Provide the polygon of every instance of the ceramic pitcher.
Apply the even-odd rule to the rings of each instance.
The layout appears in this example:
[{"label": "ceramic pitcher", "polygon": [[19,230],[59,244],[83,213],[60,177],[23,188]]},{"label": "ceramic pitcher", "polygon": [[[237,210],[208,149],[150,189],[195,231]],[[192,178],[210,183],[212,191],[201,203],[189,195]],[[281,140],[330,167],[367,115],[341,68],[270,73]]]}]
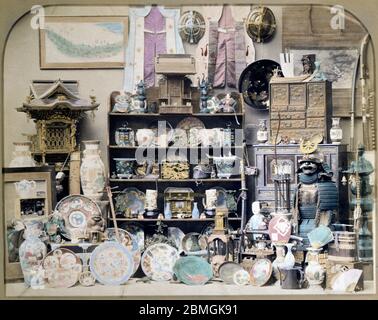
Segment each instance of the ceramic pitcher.
[{"label": "ceramic pitcher", "polygon": [[282,289],[301,289],[305,280],[304,272],[298,267],[294,267],[292,268],[278,268],[280,280],[280,284]]}]

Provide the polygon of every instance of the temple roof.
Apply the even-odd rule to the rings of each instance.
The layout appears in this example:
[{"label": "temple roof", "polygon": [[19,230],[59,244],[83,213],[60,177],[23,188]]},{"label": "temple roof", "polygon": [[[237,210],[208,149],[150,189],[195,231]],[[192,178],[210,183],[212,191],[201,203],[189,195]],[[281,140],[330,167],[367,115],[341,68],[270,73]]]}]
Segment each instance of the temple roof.
[{"label": "temple roof", "polygon": [[60,79],[56,81],[33,81],[30,85],[30,95],[21,108],[17,108],[17,111],[24,112],[32,110],[44,110],[49,111],[56,108],[69,109],[71,110],[84,111],[96,109],[99,105],[99,103],[80,98],[78,95],[78,81],[64,81]]}]

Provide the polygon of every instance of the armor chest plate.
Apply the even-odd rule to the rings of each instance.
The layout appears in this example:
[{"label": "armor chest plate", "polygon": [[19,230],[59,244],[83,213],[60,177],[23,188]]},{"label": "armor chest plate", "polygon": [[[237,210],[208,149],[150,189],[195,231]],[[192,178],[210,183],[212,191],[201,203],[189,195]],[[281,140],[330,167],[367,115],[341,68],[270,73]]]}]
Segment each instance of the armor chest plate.
[{"label": "armor chest plate", "polygon": [[318,198],[318,192],[317,185],[315,184],[307,184],[309,185],[302,184],[299,191],[299,202],[300,206],[312,206],[317,204]]}]

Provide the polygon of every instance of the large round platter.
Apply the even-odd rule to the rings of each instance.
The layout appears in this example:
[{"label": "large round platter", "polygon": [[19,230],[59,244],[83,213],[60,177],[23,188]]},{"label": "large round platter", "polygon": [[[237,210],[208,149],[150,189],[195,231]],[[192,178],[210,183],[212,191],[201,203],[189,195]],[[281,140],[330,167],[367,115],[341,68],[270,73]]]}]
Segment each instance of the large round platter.
[{"label": "large round platter", "polygon": [[166,281],[171,280],[173,273],[173,267],[179,257],[178,251],[173,247],[167,244],[163,243],[158,243],[148,247],[143,254],[141,263],[142,269],[146,276],[156,281]]},{"label": "large round platter", "polygon": [[[177,124],[175,131],[175,146],[181,146],[185,147],[188,145],[192,147],[197,146],[201,143],[200,135],[199,134],[202,129],[205,129],[205,125],[200,119],[193,117],[186,117]],[[185,136],[188,139],[184,139]]]},{"label": "large round platter", "polygon": [[243,71],[239,79],[239,85],[238,83],[239,91],[243,94],[243,98],[246,104],[253,108],[263,110],[268,110],[269,94],[269,82],[274,73],[274,69],[281,69],[279,64],[275,61],[264,59],[266,60],[259,60],[248,65]]},{"label": "large round platter", "polygon": [[76,234],[79,230],[84,232],[86,228],[87,222],[91,217],[93,215],[101,215],[101,209],[94,201],[89,198],[82,195],[69,195],[61,200],[56,206],[55,209],[57,211],[61,214],[65,222],[65,228],[67,232],[66,238],[72,239],[72,234]]},{"label": "large round platter", "polygon": [[242,270],[243,270],[243,267],[239,264],[238,264],[234,262],[229,261],[222,263],[219,267],[218,273],[219,271],[219,277],[227,284],[234,284],[234,275],[237,271]]},{"label": "large round platter", "polygon": [[106,242],[98,246],[92,253],[90,260],[90,269],[96,280],[105,285],[120,285],[128,281],[133,273],[134,262],[131,253],[122,245],[117,242]]},{"label": "large round platter", "polygon": [[213,276],[212,266],[204,259],[200,257],[194,256],[185,256],[187,257],[182,257],[177,260],[173,268],[173,270],[178,280],[188,285],[202,285],[209,281]]},{"label": "large round platter", "polygon": [[261,258],[263,259],[256,259],[252,266],[252,267],[250,271],[251,283],[256,286],[262,286],[266,284],[269,280],[271,276],[272,272],[272,265],[271,261],[265,258]]},{"label": "large round platter", "polygon": [[52,251],[48,254],[46,256],[42,262],[42,268],[44,269],[46,278],[47,285],[52,288],[68,288],[75,285],[79,279],[80,275],[82,271],[82,264],[81,260],[75,253],[70,250],[63,248],[59,248]]},{"label": "large round platter", "polygon": [[[138,243],[135,237],[125,230],[118,228],[119,235],[121,244],[130,251],[133,257],[134,265],[133,270],[133,274],[136,272],[140,264],[141,258],[141,253],[138,246]],[[105,232],[105,237],[110,241],[117,241],[115,228],[107,228]]]},{"label": "large round platter", "polygon": [[138,189],[134,187],[130,187],[125,189],[121,192],[115,197],[116,202],[115,207],[116,212],[121,212],[125,213],[127,209],[130,209],[132,215],[136,216],[140,213],[144,213],[145,209],[145,194]]}]

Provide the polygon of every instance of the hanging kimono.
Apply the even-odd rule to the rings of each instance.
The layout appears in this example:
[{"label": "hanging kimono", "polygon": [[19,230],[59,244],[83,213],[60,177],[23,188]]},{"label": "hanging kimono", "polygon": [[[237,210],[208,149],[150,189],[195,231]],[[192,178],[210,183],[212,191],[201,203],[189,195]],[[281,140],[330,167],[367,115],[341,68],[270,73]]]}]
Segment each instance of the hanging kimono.
[{"label": "hanging kimono", "polygon": [[215,87],[224,87],[237,88],[238,82],[240,75],[247,65],[255,61],[255,52],[252,40],[248,35],[242,20],[246,18],[250,10],[250,6],[205,6],[202,11],[207,24],[207,29],[205,35],[201,40],[196,51],[197,73],[196,77],[202,77],[203,73]]},{"label": "hanging kimono", "polygon": [[123,90],[127,92],[135,92],[135,85],[141,80],[145,81],[146,87],[154,86],[156,77],[155,70],[155,56],[160,53],[184,54],[184,49],[181,38],[178,31],[178,24],[180,16],[180,9],[166,9],[160,6],[147,6],[142,8],[129,8],[129,14],[130,28],[127,48],[125,53],[124,86]]}]

